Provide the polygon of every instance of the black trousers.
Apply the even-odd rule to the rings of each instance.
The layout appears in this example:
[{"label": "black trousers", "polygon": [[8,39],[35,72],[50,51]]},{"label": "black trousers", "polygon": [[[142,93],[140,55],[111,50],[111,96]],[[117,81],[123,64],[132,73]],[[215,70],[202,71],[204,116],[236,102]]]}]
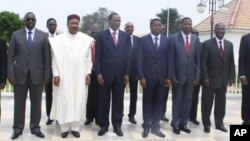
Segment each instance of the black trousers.
[{"label": "black trousers", "polygon": [[134,117],[134,116],[136,113],[137,102],[138,92],[137,94],[138,88],[138,79],[137,81],[136,77],[130,76],[129,80],[130,94],[130,103],[129,112],[128,116],[130,117]]},{"label": "black trousers", "polygon": [[94,118],[97,122],[98,118],[98,86],[99,88],[98,83],[96,76],[95,71],[92,71],[91,74],[91,84],[89,85],[88,92],[87,104],[86,111],[86,118],[89,120],[93,120]]},{"label": "black trousers", "polygon": [[43,84],[37,84],[36,86],[32,81],[29,74],[24,84],[15,84],[14,87],[14,122],[13,129],[16,130],[23,130],[25,123],[25,118],[26,104],[26,100],[28,91],[29,91],[30,103],[30,129],[40,128],[39,123],[40,123],[41,115],[41,106],[42,98]]},{"label": "black trousers", "polygon": [[51,78],[48,84],[48,85],[45,86],[46,98],[46,109],[47,117],[50,117],[51,110],[53,97],[52,94],[52,87],[53,83]]},{"label": "black trousers", "polygon": [[249,84],[245,86],[242,86],[242,99],[241,112],[241,116],[244,123],[249,124],[250,124],[250,108],[249,104],[250,100],[250,84]]},{"label": "black trousers", "polygon": [[202,92],[202,99],[201,106],[202,120],[204,127],[210,127],[211,125],[210,117],[212,108],[213,106],[213,101],[215,101],[214,106],[214,115],[215,125],[216,127],[219,126],[223,125],[223,120],[225,116],[226,100],[226,87],[217,88],[205,87],[203,85]]},{"label": "black trousers", "polygon": [[195,121],[197,118],[197,112],[199,99],[200,86],[201,88],[200,82],[198,85],[194,87],[193,94],[192,105],[191,106],[190,113],[189,117],[190,121]]}]

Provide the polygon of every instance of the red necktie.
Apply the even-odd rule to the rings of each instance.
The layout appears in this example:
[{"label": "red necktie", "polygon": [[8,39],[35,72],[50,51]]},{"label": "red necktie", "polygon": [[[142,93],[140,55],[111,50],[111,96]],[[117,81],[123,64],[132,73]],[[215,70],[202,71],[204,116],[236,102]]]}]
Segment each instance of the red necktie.
[{"label": "red necktie", "polygon": [[116,47],[117,41],[116,36],[116,32],[113,32],[112,35],[114,44]]},{"label": "red necktie", "polygon": [[95,60],[96,46],[96,41],[94,41],[92,48],[92,68],[95,68]]},{"label": "red necktie", "polygon": [[190,48],[189,37],[190,36],[186,35],[186,45],[185,43],[186,50],[186,52],[189,56],[190,50]]},{"label": "red necktie", "polygon": [[220,55],[222,59],[224,56],[224,50],[222,46],[222,41],[219,41],[219,45]]}]

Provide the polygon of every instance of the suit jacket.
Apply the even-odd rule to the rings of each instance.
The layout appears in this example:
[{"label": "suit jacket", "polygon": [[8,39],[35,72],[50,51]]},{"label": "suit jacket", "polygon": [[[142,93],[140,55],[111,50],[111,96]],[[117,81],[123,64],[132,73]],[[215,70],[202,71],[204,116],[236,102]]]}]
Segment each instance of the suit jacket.
[{"label": "suit jacket", "polygon": [[28,75],[28,71],[30,71],[31,81],[32,79],[33,84],[41,84],[45,78],[48,79],[51,77],[51,68],[50,45],[48,39],[48,34],[38,29],[35,29],[35,31],[32,44],[32,49],[28,49],[27,44],[26,33],[25,29],[21,29],[13,33],[10,41],[10,45],[8,55],[8,77],[11,78],[15,77],[16,79],[17,84],[23,84],[25,81]]},{"label": "suit jacket", "polygon": [[239,76],[246,76],[249,81],[250,79],[250,34],[245,34],[247,35],[242,36],[240,44],[239,53],[239,63],[238,61],[239,67]]},{"label": "suit jacket", "polygon": [[164,85],[165,78],[166,79],[170,79],[172,73],[171,71],[173,66],[172,63],[173,52],[171,47],[170,45],[170,41],[166,36],[162,35],[160,37],[160,44],[156,52],[154,42],[150,33],[147,35],[140,38],[140,44],[138,50],[137,62],[138,76],[140,80],[144,78],[146,79],[148,85],[149,84],[154,84],[158,82],[159,83],[163,85]]},{"label": "suit jacket", "polygon": [[130,38],[128,34],[126,32],[119,30],[117,45],[115,45],[109,29],[108,29],[98,33],[96,41],[96,60],[95,58],[96,66],[96,73],[97,75],[102,74],[105,83],[112,83],[114,80],[119,83],[124,83],[124,77],[125,75],[129,75],[130,65],[130,58],[131,50],[130,52],[131,47]]},{"label": "suit jacket", "polygon": [[7,73],[7,45],[5,41],[4,43],[4,41],[0,39],[0,56],[1,54],[0,61],[0,83],[6,84],[4,83],[6,83]]},{"label": "suit jacket", "polygon": [[210,87],[215,88],[219,88],[223,86],[226,88],[229,80],[235,81],[235,65],[234,60],[233,45],[231,42],[224,39],[224,58],[222,59],[220,55],[219,47],[218,46],[215,38],[214,38],[203,42],[202,46],[203,50],[202,55],[202,72],[203,80],[208,79],[209,79],[209,81]]},{"label": "suit jacket", "polygon": [[194,79],[195,80],[200,80],[200,45],[199,38],[198,38],[194,35],[191,34],[190,37],[190,47],[191,47],[189,55],[186,54],[185,43],[181,32],[179,32],[170,36],[171,41],[171,45],[174,49],[174,67],[173,74],[172,78],[175,78],[178,82],[178,84],[186,84],[184,83],[193,84]]},{"label": "suit jacket", "polygon": [[133,44],[131,50],[131,63],[130,72],[130,76],[137,77],[137,65],[136,61],[137,63],[137,58],[135,57],[137,57],[139,42],[139,37],[138,37],[134,35],[133,36]]}]

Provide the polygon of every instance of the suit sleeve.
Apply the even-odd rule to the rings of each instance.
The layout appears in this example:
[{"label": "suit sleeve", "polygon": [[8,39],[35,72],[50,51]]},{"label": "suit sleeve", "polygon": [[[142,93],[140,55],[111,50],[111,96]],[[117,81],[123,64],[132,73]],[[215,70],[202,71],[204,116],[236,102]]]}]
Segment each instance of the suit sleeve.
[{"label": "suit sleeve", "polygon": [[8,69],[7,72],[7,77],[10,78],[14,78],[15,74],[14,76],[14,69],[15,55],[16,57],[15,51],[16,37],[15,32],[14,32],[11,37],[10,44],[8,50],[8,57],[7,61],[8,59],[7,63],[8,62],[7,66],[8,64],[7,69]]},{"label": "suit sleeve", "polygon": [[202,45],[202,68],[201,66],[202,70],[202,76],[203,80],[209,79],[208,76],[207,67],[208,53],[208,49],[207,42],[203,42]]},{"label": "suit sleeve", "polygon": [[174,62],[174,51],[171,40],[169,38],[167,39],[167,43],[168,47],[167,45],[168,50],[166,51],[168,51],[167,56],[167,79],[172,79],[174,68],[173,64],[174,64],[173,60]]},{"label": "suit sleeve", "polygon": [[231,43],[230,42],[231,46],[230,44],[231,49],[230,58],[230,78],[229,76],[230,79],[228,80],[233,80],[231,81],[235,82],[235,78],[236,74],[235,69],[235,64],[234,57],[233,44]]},{"label": "suit sleeve", "polygon": [[196,40],[196,46],[195,44],[196,50],[196,57],[195,55],[196,61],[196,80],[200,80],[201,76],[201,67],[200,54],[200,50],[201,46],[200,48],[200,42],[198,38]]},{"label": "suit sleeve", "polygon": [[0,82],[1,83],[5,84],[6,83],[7,73],[7,45],[5,41],[1,40],[0,39],[0,44],[1,48],[0,46],[1,52],[1,75],[0,73],[1,77]]},{"label": "suit sleeve", "polygon": [[51,72],[52,74],[51,69],[51,48],[48,38],[47,34],[45,34],[44,49],[44,62],[45,66],[44,70],[45,68],[44,73],[44,78],[46,79],[50,79],[51,77]]},{"label": "suit sleeve", "polygon": [[125,45],[126,49],[126,74],[129,75],[130,75],[131,60],[132,49],[131,45],[132,47],[130,40],[130,38],[127,34],[126,38],[127,36],[126,43],[126,47]]},{"label": "suit sleeve", "polygon": [[139,41],[139,45],[137,49],[138,53],[137,54],[137,67],[138,77],[140,81],[142,79],[145,78],[144,76],[143,69],[143,49],[142,42],[142,38],[140,38]]},{"label": "suit sleeve", "polygon": [[246,51],[247,53],[246,48],[246,39],[244,35],[241,39],[240,43],[239,52],[239,63],[238,61],[239,67],[239,77],[242,76],[246,76],[246,71],[245,73],[246,67],[245,69],[246,65],[244,64],[246,64],[245,60],[246,56]]},{"label": "suit sleeve", "polygon": [[102,74],[101,69],[101,59],[102,45],[102,40],[101,35],[103,34],[99,33],[97,36],[96,43],[96,52],[95,56],[96,54],[95,58],[95,62],[96,66],[95,71],[96,71],[96,75]]}]

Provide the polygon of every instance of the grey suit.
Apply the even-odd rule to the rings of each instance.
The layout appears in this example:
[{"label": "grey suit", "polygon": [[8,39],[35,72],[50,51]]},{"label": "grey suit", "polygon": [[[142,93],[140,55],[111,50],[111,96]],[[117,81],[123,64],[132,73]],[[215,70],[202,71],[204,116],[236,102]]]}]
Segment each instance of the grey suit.
[{"label": "grey suit", "polygon": [[31,103],[31,114],[30,127],[31,129],[40,128],[39,126],[41,115],[41,104],[43,85],[43,80],[51,78],[51,72],[50,68],[51,64],[50,59],[50,46],[48,40],[48,35],[44,32],[40,30],[36,29],[34,31],[34,35],[31,50],[27,46],[26,29],[20,29],[22,30],[15,31],[12,35],[10,42],[9,50],[8,55],[8,78],[15,78],[16,82],[14,86],[14,121],[13,130],[18,129],[23,130],[25,123],[25,107],[28,89]]},{"label": "grey suit", "polygon": [[172,88],[173,92],[172,97],[173,101],[172,114],[173,118],[172,116],[171,126],[175,128],[179,128],[179,126],[186,126],[188,122],[189,118],[189,112],[191,107],[192,99],[193,88],[193,84],[196,79],[197,82],[200,78],[200,62],[199,39],[195,36],[191,34],[190,35],[190,45],[191,49],[189,54],[187,55],[186,51],[185,50],[185,42],[182,35],[182,32],[180,32],[170,36],[174,50],[174,68],[173,72],[174,72],[172,77],[177,80],[177,82]]},{"label": "grey suit", "polygon": [[233,44],[230,42],[224,39],[224,55],[223,59],[220,55],[218,46],[215,38],[203,42],[202,47],[203,48],[202,53],[202,76],[203,80],[209,80],[209,87],[203,86],[202,95],[202,112],[202,121],[204,126],[206,127],[210,127],[211,125],[210,117],[213,103],[214,95],[215,97],[215,108],[214,115],[215,123],[216,127],[223,125],[223,119],[225,115],[225,111],[226,97],[225,99],[226,90],[228,83],[228,81],[234,81],[235,79],[235,66],[234,61]]}]

